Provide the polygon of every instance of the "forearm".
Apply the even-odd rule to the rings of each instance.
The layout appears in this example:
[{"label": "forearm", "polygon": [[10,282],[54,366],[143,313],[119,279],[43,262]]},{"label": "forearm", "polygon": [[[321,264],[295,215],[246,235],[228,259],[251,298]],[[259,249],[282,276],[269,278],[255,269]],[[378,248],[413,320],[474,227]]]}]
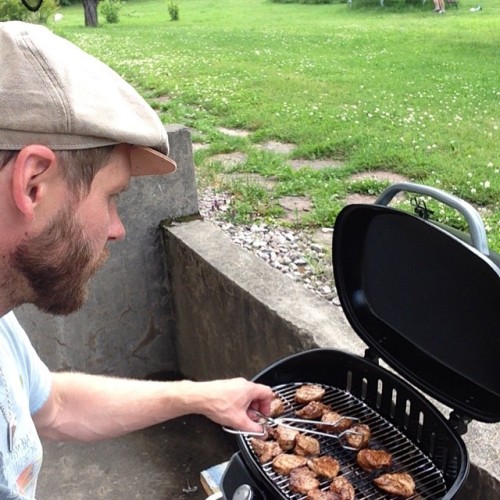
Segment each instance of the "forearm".
[{"label": "forearm", "polygon": [[89,375],[78,373],[58,373],[53,375],[53,387],[51,397],[56,398],[54,411],[45,425],[39,426],[41,435],[49,439],[66,440],[91,441],[117,436],[161,422],[188,413],[189,384],[193,383],[187,381],[175,382],[166,382],[144,381]]},{"label": "forearm", "polygon": [[[164,382],[133,380],[76,373],[58,373],[53,375],[52,399],[41,412],[34,417],[40,435],[49,439],[62,440],[94,441],[118,436],[187,414],[195,413],[204,415],[221,424],[248,429],[254,425],[248,418],[246,411],[251,405],[254,398],[269,398],[271,392],[241,379],[234,379],[227,381],[199,382],[184,381]],[[268,407],[268,399],[260,409]]]}]

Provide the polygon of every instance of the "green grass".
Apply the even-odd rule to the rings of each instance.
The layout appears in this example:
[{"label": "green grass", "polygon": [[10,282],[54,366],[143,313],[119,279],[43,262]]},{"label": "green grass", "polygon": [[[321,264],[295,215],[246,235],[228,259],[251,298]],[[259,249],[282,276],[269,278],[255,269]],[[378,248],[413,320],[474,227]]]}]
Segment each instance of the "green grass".
[{"label": "green grass", "polygon": [[[248,153],[248,161],[237,170],[277,177],[279,181],[271,194],[232,183],[243,211],[233,214],[238,221],[276,217],[276,198],[283,194],[304,194],[313,198],[314,210],[303,225],[331,225],[348,192],[379,192],[386,184],[350,182],[348,177],[356,172],[381,169],[407,175],[412,181],[441,188],[482,207],[491,247],[500,252],[500,0],[490,0],[481,12],[471,13],[468,9],[478,4],[475,0],[461,0],[459,9],[451,8],[442,16],[431,14],[431,2],[403,9],[400,4],[381,9],[375,1],[370,8],[349,8],[346,4],[314,5],[272,3],[266,0],[178,0],[180,21],[170,22],[167,0],[128,0],[120,11],[120,23],[92,29],[84,29],[81,5],[61,9],[64,19],[51,28],[108,63],[141,91],[160,112],[164,123],[181,123],[194,129],[193,139],[211,143],[210,150],[196,153],[199,182],[213,181],[220,166],[206,161],[211,154],[238,150]],[[282,157],[257,151],[254,144],[270,139],[297,144],[293,157],[311,159],[343,159],[343,166],[322,171],[290,169]],[[241,128],[253,132],[247,139],[227,137],[217,131],[218,126]],[[168,96],[168,100],[157,105],[154,97]]]}]

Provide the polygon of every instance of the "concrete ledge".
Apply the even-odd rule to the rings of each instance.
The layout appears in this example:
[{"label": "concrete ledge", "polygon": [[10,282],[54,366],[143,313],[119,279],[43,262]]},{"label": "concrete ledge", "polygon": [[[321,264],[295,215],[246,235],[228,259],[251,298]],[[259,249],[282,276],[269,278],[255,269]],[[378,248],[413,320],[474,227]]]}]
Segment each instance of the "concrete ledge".
[{"label": "concrete ledge", "polygon": [[321,345],[363,354],[363,344],[352,331],[340,310],[304,291],[302,287],[272,268],[256,257],[234,245],[227,236],[209,222],[194,221],[166,228],[167,261],[174,298],[175,316],[177,324],[177,351],[179,370],[186,376],[198,379],[239,375],[252,376],[273,362],[287,355]]},{"label": "concrete ledge", "polygon": [[[334,348],[362,355],[366,347],[351,329],[341,310],[319,299],[303,287],[269,266],[253,255],[239,248],[215,226],[208,222],[197,220],[164,228],[164,234],[173,299],[177,330],[176,341],[179,369],[185,376],[199,380],[240,375],[252,377],[273,362],[293,353],[316,347]],[[464,438],[474,464],[461,500],[500,498],[500,462],[498,442],[499,424],[487,425],[473,422]]]}]

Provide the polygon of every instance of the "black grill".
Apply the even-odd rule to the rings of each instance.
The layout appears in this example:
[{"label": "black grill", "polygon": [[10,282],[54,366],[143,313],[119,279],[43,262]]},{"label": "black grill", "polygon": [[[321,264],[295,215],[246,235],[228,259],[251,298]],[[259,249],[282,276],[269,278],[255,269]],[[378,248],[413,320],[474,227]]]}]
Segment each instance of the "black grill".
[{"label": "black grill", "polygon": [[[460,435],[465,432],[469,421],[497,422],[500,418],[500,380],[497,375],[500,352],[498,336],[500,293],[500,257],[488,251],[486,233],[479,216],[470,205],[441,191],[412,184],[395,185],[383,193],[375,205],[349,205],[340,212],[335,222],[332,249],[335,283],[342,308],[351,326],[368,347],[364,358],[334,349],[314,349],[292,355],[263,370],[253,380],[273,387],[288,402],[287,416],[295,416],[294,393],[297,385],[306,382],[322,385],[328,389],[324,402],[343,415],[353,417],[370,426],[372,435],[370,447],[384,449],[393,454],[392,472],[405,471],[413,476],[418,493],[414,498],[433,500],[452,500],[461,489],[469,470],[468,453]],[[234,455],[223,479],[224,498],[243,498],[238,488],[248,486],[258,499],[280,498],[297,500],[305,497],[289,491],[288,479],[275,474],[269,464],[260,465],[247,438],[239,436],[241,453]],[[429,196],[461,212],[469,224],[470,234],[463,234],[405,212],[385,206],[399,190]],[[366,473],[357,465],[355,452],[342,448],[336,439],[320,438],[322,453],[332,454],[341,464],[341,472],[353,484],[359,499],[393,499],[372,484],[377,473]],[[452,409],[449,419],[445,418],[423,393]],[[382,367],[379,360],[388,364],[398,375]]]}]

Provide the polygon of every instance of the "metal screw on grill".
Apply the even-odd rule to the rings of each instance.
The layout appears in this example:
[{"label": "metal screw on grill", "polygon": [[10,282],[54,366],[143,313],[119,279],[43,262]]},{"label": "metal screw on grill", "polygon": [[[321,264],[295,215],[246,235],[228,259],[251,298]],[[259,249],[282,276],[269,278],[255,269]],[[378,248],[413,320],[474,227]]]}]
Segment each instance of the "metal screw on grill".
[{"label": "metal screw on grill", "polygon": [[243,484],[236,489],[233,495],[232,500],[252,500],[254,497],[253,491],[249,485]]}]

